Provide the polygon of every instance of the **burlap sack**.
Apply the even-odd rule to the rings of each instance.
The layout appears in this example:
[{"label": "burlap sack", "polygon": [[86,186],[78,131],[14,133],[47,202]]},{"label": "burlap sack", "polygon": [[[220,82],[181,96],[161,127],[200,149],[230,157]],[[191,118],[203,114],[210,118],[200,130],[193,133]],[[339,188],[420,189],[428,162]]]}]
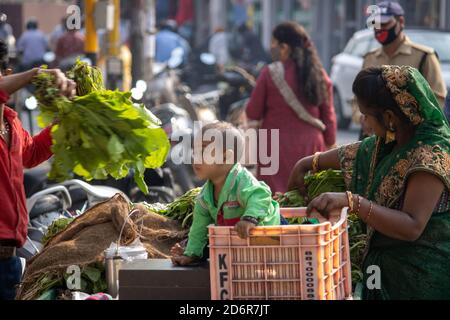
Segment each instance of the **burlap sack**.
[{"label": "burlap sack", "polygon": [[37,299],[41,289],[39,280],[46,276],[61,279],[69,266],[75,265],[81,268],[94,263],[104,261],[104,252],[112,243],[117,241],[124,222],[128,220],[125,225],[120,245],[128,245],[139,237],[147,250],[150,258],[159,259],[164,259],[169,257],[171,247],[176,243],[187,237],[187,232],[182,230],[178,223],[150,212],[143,206],[138,205],[129,220],[130,206],[121,195],[117,195],[110,200],[92,208],[69,225],[67,229],[55,236],[47,245],[41,253],[28,262],[22,283],[17,294],[17,299],[24,300]]}]

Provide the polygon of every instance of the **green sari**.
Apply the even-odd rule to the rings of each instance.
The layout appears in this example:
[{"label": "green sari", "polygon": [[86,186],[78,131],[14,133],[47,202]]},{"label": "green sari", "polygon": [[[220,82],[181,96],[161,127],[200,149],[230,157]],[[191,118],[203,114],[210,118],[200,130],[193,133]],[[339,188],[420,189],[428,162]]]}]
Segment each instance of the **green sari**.
[{"label": "green sari", "polygon": [[416,69],[409,67],[383,66],[383,76],[398,105],[414,125],[416,129],[414,138],[400,148],[394,151],[394,143],[386,144],[383,138],[371,137],[359,143],[342,147],[338,150],[341,164],[348,189],[382,206],[398,210],[402,210],[407,180],[411,174],[421,171],[427,172],[439,177],[445,186],[445,190],[422,236],[416,242],[408,242],[392,239],[368,227],[368,243],[362,270],[366,271],[369,266],[378,266],[381,271],[381,290],[369,290],[366,284],[371,274],[364,272],[364,280],[363,299],[392,299],[396,300],[423,299],[450,299],[450,134],[450,127],[432,91],[427,82]]}]

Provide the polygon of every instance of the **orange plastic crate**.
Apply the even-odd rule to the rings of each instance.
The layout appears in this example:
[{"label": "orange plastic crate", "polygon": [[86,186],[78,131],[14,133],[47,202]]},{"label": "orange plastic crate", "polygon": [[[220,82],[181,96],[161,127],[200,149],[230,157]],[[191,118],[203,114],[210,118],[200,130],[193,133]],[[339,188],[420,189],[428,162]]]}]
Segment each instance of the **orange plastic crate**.
[{"label": "orange plastic crate", "polygon": [[[242,239],[229,227],[209,226],[211,296],[212,300],[340,300],[351,299],[352,294],[350,252],[347,225],[347,208],[341,211],[333,212],[329,221],[316,214],[311,217],[319,219],[320,225],[296,225],[253,228],[250,239]],[[281,210],[282,215],[287,218],[298,217],[306,217],[306,208],[301,208]]]}]

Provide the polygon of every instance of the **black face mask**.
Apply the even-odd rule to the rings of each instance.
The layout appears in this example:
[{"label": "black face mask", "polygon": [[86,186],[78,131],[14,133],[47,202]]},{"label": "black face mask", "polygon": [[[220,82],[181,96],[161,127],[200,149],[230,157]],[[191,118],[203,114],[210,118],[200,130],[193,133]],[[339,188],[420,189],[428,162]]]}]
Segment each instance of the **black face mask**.
[{"label": "black face mask", "polygon": [[376,30],[375,32],[375,36],[378,42],[384,46],[393,43],[397,38],[402,30],[401,29],[399,33],[396,33],[396,31],[398,23],[396,23],[393,27],[387,30]]}]

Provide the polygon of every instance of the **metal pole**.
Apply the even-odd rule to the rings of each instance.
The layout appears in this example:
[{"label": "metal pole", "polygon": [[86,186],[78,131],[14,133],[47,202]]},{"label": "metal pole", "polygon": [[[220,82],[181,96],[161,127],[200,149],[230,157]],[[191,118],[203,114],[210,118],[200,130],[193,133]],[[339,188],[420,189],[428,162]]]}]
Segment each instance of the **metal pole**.
[{"label": "metal pole", "polygon": [[270,49],[272,30],[274,26],[273,25],[273,15],[276,15],[275,14],[272,10],[272,8],[273,4],[271,0],[263,0],[262,2],[263,28],[263,44],[266,50]]},{"label": "metal pole", "polygon": [[144,0],[128,0],[130,7],[131,28],[130,33],[130,44],[132,56],[132,84],[134,87],[138,80],[143,80],[144,74],[144,28],[145,30],[144,24],[145,20],[144,13]]},{"label": "metal pole", "polygon": [[91,60],[93,65],[96,65],[97,61],[98,41],[97,34],[94,21],[96,0],[86,0],[85,5],[86,27],[86,31],[85,50],[86,56]]},{"label": "metal pole", "polygon": [[445,0],[441,0],[440,3],[440,11],[439,24],[439,28],[443,30],[445,30],[446,26],[446,22],[447,8],[446,9],[447,1]]},{"label": "metal pole", "polygon": [[120,0],[110,0],[110,1],[114,6],[114,26],[112,31],[110,31],[108,36],[109,42],[108,52],[110,57],[118,57],[120,53]]},{"label": "metal pole", "polygon": [[120,57],[120,48],[121,44],[120,31],[120,17],[121,13],[120,6],[120,0],[109,0],[109,4],[114,7],[113,28],[108,33],[108,43],[107,50],[108,48],[107,69],[107,87],[110,89],[116,89],[123,90],[123,63]]},{"label": "metal pole", "polygon": [[156,24],[156,4],[155,0],[146,0],[146,31],[144,40],[145,54],[145,80],[149,83],[153,78],[153,67],[155,59],[156,51],[156,31],[157,33]]}]

